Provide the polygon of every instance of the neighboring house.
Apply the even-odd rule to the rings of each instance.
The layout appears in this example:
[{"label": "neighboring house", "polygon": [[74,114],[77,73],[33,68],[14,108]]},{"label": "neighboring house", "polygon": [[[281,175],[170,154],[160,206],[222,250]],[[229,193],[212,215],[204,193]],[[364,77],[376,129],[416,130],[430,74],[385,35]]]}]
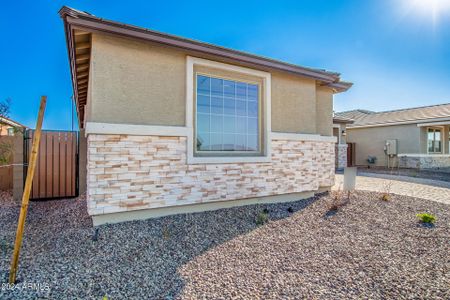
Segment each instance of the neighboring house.
[{"label": "neighboring house", "polygon": [[13,168],[12,164],[14,161],[15,155],[17,155],[14,148],[15,142],[17,145],[17,140],[18,138],[20,143],[23,139],[20,137],[14,137],[18,132],[22,132],[26,127],[17,122],[5,117],[0,117],[0,190],[9,190],[13,188]]},{"label": "neighboring house", "polygon": [[[332,111],[333,107],[333,94],[346,91],[352,84],[340,80],[339,74],[290,64],[242,52],[102,19],[64,6],[59,12],[64,21],[75,97],[82,136],[87,136],[87,143],[80,141],[80,159],[87,162],[87,193],[88,211],[96,224],[254,203],[298,200],[328,189],[334,184],[334,146]],[[87,158],[82,157],[87,150]]]},{"label": "neighboring house", "polygon": [[[335,147],[335,164],[337,169],[342,169],[350,165],[353,165],[353,161],[348,161],[348,146],[346,140],[346,128],[348,124],[352,124],[353,120],[349,118],[334,115],[333,120],[333,134],[337,139]],[[351,160],[354,157],[350,157]]]},{"label": "neighboring house", "polygon": [[24,128],[25,128],[25,126],[17,122],[5,117],[0,117],[0,136],[13,136],[19,131]]},{"label": "neighboring house", "polygon": [[363,110],[355,110],[338,113],[337,116],[353,119],[355,123],[347,125],[347,142],[355,143],[357,165],[368,165],[368,156],[376,157],[375,166],[397,166],[409,168],[437,168],[450,167],[450,156],[449,152],[450,146],[449,132],[450,122],[450,103],[430,106],[379,112]]}]

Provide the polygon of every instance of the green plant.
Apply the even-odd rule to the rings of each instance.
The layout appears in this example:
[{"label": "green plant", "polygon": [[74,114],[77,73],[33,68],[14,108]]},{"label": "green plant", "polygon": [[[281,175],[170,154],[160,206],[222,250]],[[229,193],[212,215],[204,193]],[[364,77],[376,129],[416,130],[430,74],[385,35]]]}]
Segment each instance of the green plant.
[{"label": "green plant", "polygon": [[421,213],[416,215],[421,222],[423,223],[430,224],[434,224],[436,220],[436,217],[434,215],[426,213]]},{"label": "green plant", "polygon": [[261,212],[257,215],[256,220],[256,224],[258,225],[262,225],[266,224],[269,220],[268,214],[265,212]]}]

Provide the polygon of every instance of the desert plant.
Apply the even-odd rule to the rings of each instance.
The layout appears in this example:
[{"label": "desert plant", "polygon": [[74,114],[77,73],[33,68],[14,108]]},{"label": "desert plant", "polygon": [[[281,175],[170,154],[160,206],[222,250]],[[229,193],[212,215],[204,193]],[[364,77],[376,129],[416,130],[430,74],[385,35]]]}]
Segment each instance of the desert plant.
[{"label": "desert plant", "polygon": [[294,210],[291,206],[290,207],[289,206],[287,210],[289,213],[293,213],[294,211]]},{"label": "desert plant", "polygon": [[263,225],[267,223],[268,223],[269,220],[268,213],[267,213],[263,211],[264,212],[261,212],[257,215],[256,220],[256,225]]},{"label": "desert plant", "polygon": [[426,213],[421,213],[416,215],[420,221],[421,222],[427,224],[434,224],[436,220],[436,217],[434,215]]},{"label": "desert plant", "polygon": [[337,191],[334,192],[334,195],[332,199],[333,199],[328,207],[329,211],[336,211],[347,204],[348,204],[350,197],[351,194],[349,190],[347,193],[347,197],[345,197],[345,192],[341,190],[341,187],[339,187]]},{"label": "desert plant", "polygon": [[381,200],[386,201],[392,200],[391,199],[391,190],[393,182],[390,180],[384,180],[382,184],[382,188],[383,192],[382,193]]}]

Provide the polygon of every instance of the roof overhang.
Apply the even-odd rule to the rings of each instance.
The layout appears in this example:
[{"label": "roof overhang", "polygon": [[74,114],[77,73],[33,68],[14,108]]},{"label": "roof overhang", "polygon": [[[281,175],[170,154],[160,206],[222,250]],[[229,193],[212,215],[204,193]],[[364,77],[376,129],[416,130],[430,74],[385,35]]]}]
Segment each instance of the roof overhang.
[{"label": "roof overhang", "polygon": [[0,117],[0,123],[8,125],[14,127],[18,127],[25,128],[27,127],[17,122],[5,117]]},{"label": "roof overhang", "polygon": [[337,116],[333,117],[333,123],[336,124],[350,124],[354,123],[354,120],[346,118],[340,117],[335,117]]},{"label": "roof overhang", "polygon": [[420,123],[416,125],[419,127],[437,126],[443,126],[450,125],[450,118],[444,118],[446,119],[442,119],[439,121],[430,122],[424,123]]},{"label": "roof overhang", "polygon": [[432,118],[434,119],[412,120],[401,121],[397,122],[381,123],[362,125],[351,125],[346,128],[351,129],[367,128],[376,127],[396,126],[399,125],[410,125],[415,124],[419,127],[434,126],[429,124],[436,124],[434,125],[435,127],[438,122],[441,126],[450,123],[450,118]]},{"label": "roof overhang", "polygon": [[[73,86],[77,105],[77,111],[80,117],[80,126],[82,129],[82,122],[84,115],[84,105],[80,102],[86,99],[79,90],[79,64],[77,60],[78,53],[77,48],[79,41],[76,40],[77,31],[80,35],[88,34],[96,32],[153,42],[180,49],[188,50],[191,53],[202,55],[208,55],[225,59],[242,65],[265,70],[276,70],[290,73],[316,80],[320,86],[328,87],[335,93],[343,92],[349,89],[352,85],[352,83],[341,81],[339,73],[304,67],[268,58],[210,44],[180,37],[159,32],[139,27],[103,19],[84,12],[64,6],[59,11],[60,16],[64,21],[67,44],[69,55]],[[80,78],[88,77],[89,73],[89,63],[87,68],[83,68],[83,74],[87,73],[88,75]],[[81,46],[88,46],[87,43]]]}]

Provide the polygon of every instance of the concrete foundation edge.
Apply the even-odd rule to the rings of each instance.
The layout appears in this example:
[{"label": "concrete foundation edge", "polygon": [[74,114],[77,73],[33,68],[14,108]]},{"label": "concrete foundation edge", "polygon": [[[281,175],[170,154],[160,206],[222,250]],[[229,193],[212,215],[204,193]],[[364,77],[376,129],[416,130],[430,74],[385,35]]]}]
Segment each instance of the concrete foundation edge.
[{"label": "concrete foundation edge", "polygon": [[332,190],[330,187],[321,187],[320,190],[304,192],[279,195],[253,198],[243,199],[194,204],[158,208],[130,211],[92,216],[94,226],[117,223],[136,220],[141,220],[179,214],[201,212],[248,205],[258,204],[277,203],[292,202],[309,198],[318,193],[321,193]]}]

